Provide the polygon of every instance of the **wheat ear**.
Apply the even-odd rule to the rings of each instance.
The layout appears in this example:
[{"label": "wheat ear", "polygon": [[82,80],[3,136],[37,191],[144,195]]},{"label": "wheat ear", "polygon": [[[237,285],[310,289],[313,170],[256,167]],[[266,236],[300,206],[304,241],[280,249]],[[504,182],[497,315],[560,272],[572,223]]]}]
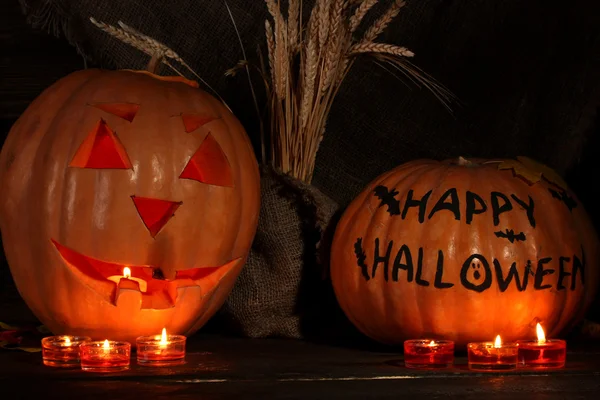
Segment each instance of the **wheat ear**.
[{"label": "wheat ear", "polygon": [[350,32],[354,32],[359,26],[361,22],[370,9],[379,1],[377,0],[364,0],[358,7],[355,11],[354,15],[351,17],[349,22]]},{"label": "wheat ear", "polygon": [[406,4],[404,0],[395,0],[385,13],[381,17],[377,19],[371,27],[366,31],[362,41],[371,42],[375,40],[385,29],[389,24],[399,13],[401,8]]}]

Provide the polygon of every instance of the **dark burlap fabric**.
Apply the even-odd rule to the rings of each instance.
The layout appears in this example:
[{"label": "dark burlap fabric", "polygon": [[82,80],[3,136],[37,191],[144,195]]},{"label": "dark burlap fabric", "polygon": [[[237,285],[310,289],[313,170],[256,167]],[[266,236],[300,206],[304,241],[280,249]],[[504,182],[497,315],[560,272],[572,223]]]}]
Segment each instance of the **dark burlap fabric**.
[{"label": "dark burlap fabric", "polygon": [[315,327],[321,328],[336,312],[335,302],[331,302],[331,288],[326,271],[326,258],[331,239],[329,224],[338,207],[335,202],[313,187],[267,168],[261,168],[261,208],[257,233],[247,263],[225,305],[214,319],[212,326],[251,337],[279,336],[283,337],[300,338],[313,333]]},{"label": "dark burlap fabric", "polygon": [[[454,105],[454,114],[448,113],[431,94],[410,84],[405,85],[364,57],[356,62],[342,86],[331,112],[325,137],[318,152],[313,184],[342,208],[379,174],[414,158],[487,157],[511,157],[522,154],[536,158],[563,173],[571,171],[578,165],[583,147],[588,160],[595,160],[600,154],[588,144],[600,99],[600,2],[583,0],[555,3],[539,0],[415,0],[408,3],[380,40],[406,46],[415,52],[414,63],[442,82],[461,99],[461,105]],[[99,30],[89,22],[89,16],[115,26],[119,20],[171,47],[218,91],[241,120],[258,149],[258,126],[245,73],[229,79],[223,73],[242,57],[238,41],[223,0],[20,0],[32,24],[65,35],[92,63],[109,68],[144,68],[148,57]],[[297,262],[298,249],[308,244],[298,242],[298,215],[291,211],[271,226],[264,223],[279,214],[267,207],[271,214],[263,215],[252,257],[224,311],[248,323],[236,329],[250,335],[277,334],[297,336],[298,324],[289,320],[294,313],[296,290],[299,286],[298,278],[314,266]],[[263,0],[228,0],[251,62],[256,62],[256,45],[264,43],[264,23],[267,13]],[[276,309],[265,306],[267,288],[286,298]],[[580,193],[580,197],[598,223],[600,215],[590,205],[596,192]],[[274,322],[267,327],[260,325],[255,306],[271,315]],[[291,201],[271,196],[269,204],[288,207]],[[291,271],[287,260],[296,260],[297,270]],[[381,0],[376,10],[382,10],[391,1]],[[259,78],[254,74],[254,83],[259,89]],[[590,162],[588,167],[598,169],[596,162]],[[583,182],[581,187],[591,190],[589,184]]]}]

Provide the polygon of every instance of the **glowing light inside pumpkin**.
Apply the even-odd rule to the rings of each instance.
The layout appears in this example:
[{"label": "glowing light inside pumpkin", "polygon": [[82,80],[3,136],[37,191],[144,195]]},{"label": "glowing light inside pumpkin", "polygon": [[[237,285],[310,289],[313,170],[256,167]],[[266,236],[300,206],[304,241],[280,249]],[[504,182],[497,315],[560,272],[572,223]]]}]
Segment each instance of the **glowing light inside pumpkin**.
[{"label": "glowing light inside pumpkin", "polygon": [[110,345],[108,340],[106,339],[103,344],[103,349],[105,353],[109,353],[108,352],[110,349]]},{"label": "glowing light inside pumpkin", "polygon": [[65,346],[69,346],[71,345],[71,341],[69,337],[67,336],[66,335],[65,340],[64,342]]},{"label": "glowing light inside pumpkin", "polygon": [[144,279],[137,278],[131,276],[132,273],[130,267],[123,267],[123,275],[117,275],[109,276],[107,279],[114,282],[119,286],[121,279],[127,279],[138,283],[140,292],[145,293],[147,292],[147,288],[148,284]]},{"label": "glowing light inside pumpkin", "polygon": [[202,183],[219,186],[230,187],[234,186],[233,178],[230,164],[223,150],[212,134],[209,133],[186,165],[180,176],[181,179],[191,179]]},{"label": "glowing light inside pumpkin", "polygon": [[502,347],[502,343],[500,335],[497,335],[496,339],[495,337],[494,348],[500,348]]},{"label": "glowing light inside pumpkin", "polygon": [[537,323],[536,328],[537,337],[538,339],[538,343],[542,344],[546,342],[545,334],[543,329],[540,324],[541,323]]},{"label": "glowing light inside pumpkin", "polygon": [[89,105],[96,108],[124,119],[130,122],[132,122],[136,115],[140,107],[140,105],[132,103],[92,103],[87,105]]},{"label": "glowing light inside pumpkin", "polygon": [[183,113],[180,115],[184,125],[185,133],[189,133],[193,132],[211,121],[215,120],[215,118],[207,115],[191,114],[187,114]]},{"label": "glowing light inside pumpkin", "polygon": [[429,346],[435,346],[436,345],[435,341],[432,340],[428,345]]},{"label": "glowing light inside pumpkin", "polygon": [[114,132],[102,118],[92,129],[81,144],[70,163],[69,166],[79,168],[110,169],[131,169],[132,165],[124,147]]},{"label": "glowing light inside pumpkin", "polygon": [[173,201],[142,197],[132,195],[131,197],[141,219],[153,238],[157,235],[167,222],[173,217],[176,210],[183,204],[181,201],[177,202]]}]

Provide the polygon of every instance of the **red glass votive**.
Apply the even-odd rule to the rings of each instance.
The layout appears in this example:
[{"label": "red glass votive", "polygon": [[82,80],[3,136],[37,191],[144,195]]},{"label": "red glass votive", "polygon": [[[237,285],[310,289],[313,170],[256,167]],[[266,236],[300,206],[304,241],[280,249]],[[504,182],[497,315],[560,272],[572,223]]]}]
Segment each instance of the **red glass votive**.
[{"label": "red glass votive", "polygon": [[467,348],[468,352],[468,363],[469,369],[490,371],[491,370],[508,370],[515,369],[517,365],[518,355],[518,345],[515,343],[502,343],[499,347],[495,347],[494,342],[475,342],[468,344]]},{"label": "red glass votive", "polygon": [[154,366],[158,367],[185,364],[186,346],[186,337],[182,335],[172,335],[170,334],[166,336],[166,341],[162,341],[162,335],[146,336],[141,336],[136,339],[137,364],[145,366]]},{"label": "red glass votive", "polygon": [[127,342],[117,341],[100,341],[86,342],[80,345],[81,368],[85,371],[94,372],[116,372],[129,369],[130,364],[131,344]]},{"label": "red glass votive", "polygon": [[80,367],[80,352],[79,347],[83,342],[91,340],[91,337],[62,335],[63,336],[53,336],[45,337],[41,340],[42,348],[42,356],[44,365],[54,367],[69,368]]},{"label": "red glass votive", "polygon": [[436,369],[452,367],[454,359],[454,342],[447,340],[418,339],[404,341],[404,356],[405,366],[409,368]]},{"label": "red glass votive", "polygon": [[559,368],[564,367],[566,360],[566,341],[558,339],[548,339],[543,342],[536,340],[521,340],[517,341],[519,346],[518,353],[518,366],[530,368]]}]

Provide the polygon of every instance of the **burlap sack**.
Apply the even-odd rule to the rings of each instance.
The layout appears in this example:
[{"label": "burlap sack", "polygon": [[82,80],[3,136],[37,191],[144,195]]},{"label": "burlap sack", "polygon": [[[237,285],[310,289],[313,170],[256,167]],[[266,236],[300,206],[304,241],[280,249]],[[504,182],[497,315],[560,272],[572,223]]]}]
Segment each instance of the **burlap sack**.
[{"label": "burlap sack", "polygon": [[247,263],[226,303],[212,322],[211,327],[219,330],[251,337],[262,337],[275,336],[293,338],[303,338],[311,335],[317,329],[325,329],[324,323],[338,312],[327,273],[327,263],[332,229],[335,224],[334,216],[338,208],[336,203],[313,187],[267,167],[261,167],[261,207],[258,228]]}]

